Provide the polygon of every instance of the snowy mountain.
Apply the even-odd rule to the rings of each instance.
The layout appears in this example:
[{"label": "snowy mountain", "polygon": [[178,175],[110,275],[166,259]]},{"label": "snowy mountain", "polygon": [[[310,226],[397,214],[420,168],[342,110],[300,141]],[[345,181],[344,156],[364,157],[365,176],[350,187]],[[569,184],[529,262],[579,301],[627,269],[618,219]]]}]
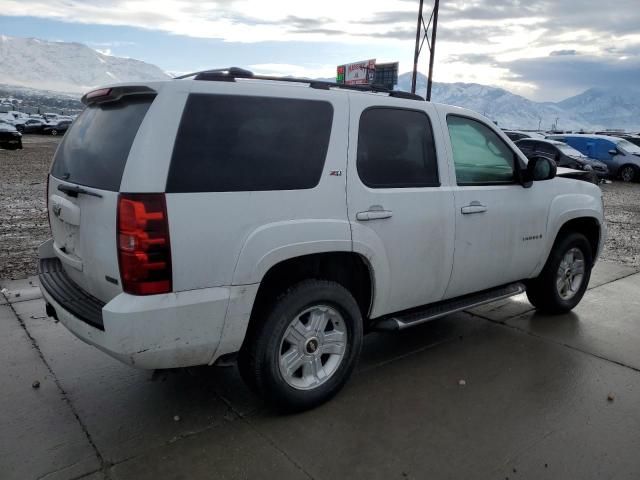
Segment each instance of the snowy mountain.
[{"label": "snowy mountain", "polygon": [[600,88],[592,88],[578,95],[562,101],[557,104],[562,109],[576,113],[583,117],[588,123],[607,128],[624,128],[635,131],[640,131],[640,87],[629,87],[625,89],[618,88],[609,90]]},{"label": "snowy mountain", "polygon": [[124,81],[161,80],[169,78],[162,70],[155,66],[138,60],[109,56],[98,52],[83,44],[45,41],[33,38],[22,38],[0,35],[0,84],[13,85],[38,89],[80,94],[98,85]]},{"label": "snowy mountain", "polygon": [[[598,116],[588,120],[581,113],[554,103],[546,102],[542,103],[529,100],[521,96],[513,94],[503,89],[478,84],[460,83],[439,83],[435,82],[432,91],[432,101],[467,108],[482,114],[498,123],[501,127],[517,129],[550,129],[557,119],[558,128],[575,130],[580,129],[603,128],[607,125],[598,124]],[[399,76],[398,89],[409,91],[411,84],[411,73],[406,73]],[[427,77],[418,73],[416,92],[422,96],[426,96]]]}]

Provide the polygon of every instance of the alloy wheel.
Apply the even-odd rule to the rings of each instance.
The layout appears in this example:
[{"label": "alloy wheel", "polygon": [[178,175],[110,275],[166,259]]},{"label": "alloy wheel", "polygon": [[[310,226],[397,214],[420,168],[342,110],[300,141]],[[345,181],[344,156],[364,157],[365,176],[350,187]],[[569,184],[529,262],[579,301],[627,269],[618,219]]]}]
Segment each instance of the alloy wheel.
[{"label": "alloy wheel", "polygon": [[568,250],[563,257],[556,274],[556,286],[559,296],[565,301],[573,298],[580,289],[584,280],[585,272],[585,261],[583,252],[578,248],[575,247]]},{"label": "alloy wheel", "polygon": [[317,305],[306,309],[296,316],[290,323],[284,333],[280,346],[278,363],[280,372],[285,382],[292,387],[301,390],[308,390],[316,388],[329,380],[339,367],[345,357],[348,333],[346,324],[342,316],[335,308],[325,305]]}]

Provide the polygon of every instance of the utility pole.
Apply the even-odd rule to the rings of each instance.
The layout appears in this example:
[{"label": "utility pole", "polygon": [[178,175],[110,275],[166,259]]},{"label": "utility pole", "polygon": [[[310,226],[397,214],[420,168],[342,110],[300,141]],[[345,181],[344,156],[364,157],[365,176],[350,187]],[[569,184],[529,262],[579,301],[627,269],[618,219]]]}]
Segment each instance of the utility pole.
[{"label": "utility pole", "polygon": [[[435,0],[434,6],[430,16],[429,21],[425,24],[423,12],[423,6],[424,0],[420,0],[416,33],[416,38],[414,54],[414,66],[412,76],[412,80],[411,93],[415,93],[416,89],[417,77],[418,61],[425,39],[427,43],[429,52],[429,67],[426,100],[430,102],[433,80],[433,71],[435,51],[439,5],[439,0]],[[429,34],[428,30],[431,25],[431,41],[429,41]]]}]

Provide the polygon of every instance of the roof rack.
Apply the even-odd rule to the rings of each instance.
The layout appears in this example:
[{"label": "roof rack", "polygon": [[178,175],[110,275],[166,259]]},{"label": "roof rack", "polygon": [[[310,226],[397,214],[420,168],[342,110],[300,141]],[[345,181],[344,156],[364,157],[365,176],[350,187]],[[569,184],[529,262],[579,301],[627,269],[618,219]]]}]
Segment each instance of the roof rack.
[{"label": "roof rack", "polygon": [[217,81],[223,81],[234,82],[238,78],[308,84],[311,88],[327,90],[331,88],[336,88],[359,91],[381,93],[386,93],[392,97],[424,101],[424,98],[418,95],[403,91],[391,90],[379,84],[357,85],[349,85],[321,80],[316,80],[303,78],[256,75],[252,72],[248,70],[236,67],[230,67],[228,68],[214,69],[195,72],[175,77],[176,80],[194,77],[194,80]]}]

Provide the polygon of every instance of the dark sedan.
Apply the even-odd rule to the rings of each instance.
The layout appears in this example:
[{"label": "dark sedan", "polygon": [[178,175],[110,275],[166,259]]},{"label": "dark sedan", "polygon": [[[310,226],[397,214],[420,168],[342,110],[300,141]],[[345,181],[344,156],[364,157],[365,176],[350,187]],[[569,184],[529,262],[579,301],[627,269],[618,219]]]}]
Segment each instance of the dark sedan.
[{"label": "dark sedan", "polygon": [[16,130],[14,126],[5,122],[0,121],[0,148],[10,150],[20,149],[24,147],[22,147],[22,135]]},{"label": "dark sedan", "polygon": [[19,126],[18,127],[22,133],[42,133],[45,124],[44,120],[36,119],[28,119],[25,123]]},{"label": "dark sedan", "polygon": [[592,171],[600,178],[604,178],[609,175],[608,166],[604,163],[581,154],[582,153],[563,142],[553,140],[523,139],[515,143],[525,155],[529,158],[536,156],[543,156],[554,160],[558,166],[579,170],[588,171]]},{"label": "dark sedan", "polygon": [[54,135],[59,135],[64,134],[71,124],[73,122],[70,120],[62,120],[57,122],[45,124],[42,133],[47,134]]}]

